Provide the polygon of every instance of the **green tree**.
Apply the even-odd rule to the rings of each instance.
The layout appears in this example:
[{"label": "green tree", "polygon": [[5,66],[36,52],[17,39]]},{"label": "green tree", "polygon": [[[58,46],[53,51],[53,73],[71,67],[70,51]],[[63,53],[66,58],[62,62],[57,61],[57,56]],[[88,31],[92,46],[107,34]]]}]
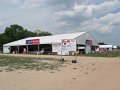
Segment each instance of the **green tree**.
[{"label": "green tree", "polygon": [[117,46],[117,49],[120,50],[120,46]]},{"label": "green tree", "polygon": [[51,33],[39,30],[36,30],[33,32],[37,34],[37,36],[48,36],[53,35]]},{"label": "green tree", "polygon": [[3,44],[9,43],[10,39],[9,37],[8,37],[3,33],[4,34],[0,34],[0,50],[2,50],[2,48]]},{"label": "green tree", "polygon": [[11,27],[6,27],[5,32],[1,34],[0,35],[0,49],[2,49],[3,44],[4,44],[14,41],[19,40],[24,38],[37,36],[37,34],[27,30],[28,29],[24,29],[23,27],[16,24],[12,25],[9,26]]},{"label": "green tree", "polygon": [[10,38],[10,42],[14,41],[25,38],[29,37],[33,37],[37,35],[36,34],[32,32],[27,30],[28,29],[25,29],[21,26],[14,24],[15,25],[10,25],[10,27],[6,27],[5,31],[5,35]]}]

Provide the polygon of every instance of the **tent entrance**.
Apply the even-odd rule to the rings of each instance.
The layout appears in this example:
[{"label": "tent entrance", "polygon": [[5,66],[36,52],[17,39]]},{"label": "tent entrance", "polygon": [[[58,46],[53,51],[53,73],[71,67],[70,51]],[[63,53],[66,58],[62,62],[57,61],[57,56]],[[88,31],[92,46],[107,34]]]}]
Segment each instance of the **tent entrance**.
[{"label": "tent entrance", "polygon": [[52,52],[52,45],[50,44],[42,44],[38,45],[28,45],[28,53],[31,54],[41,54],[41,50],[42,52],[42,54],[48,54]]}]

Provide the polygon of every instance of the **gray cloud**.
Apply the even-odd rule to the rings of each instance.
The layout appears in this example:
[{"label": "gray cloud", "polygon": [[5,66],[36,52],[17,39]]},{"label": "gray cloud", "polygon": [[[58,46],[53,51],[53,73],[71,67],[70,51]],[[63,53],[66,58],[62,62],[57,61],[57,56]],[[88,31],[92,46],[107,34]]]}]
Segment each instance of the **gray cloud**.
[{"label": "gray cloud", "polygon": [[[61,26],[61,22],[63,22],[67,24],[71,27],[74,27],[74,30],[78,28],[79,27],[81,28],[82,26],[86,26],[85,23],[89,24],[87,25],[89,26],[91,26],[91,23],[94,23],[95,27],[96,27],[100,26],[101,28],[100,32],[101,31],[102,32],[106,31],[106,32],[108,31],[109,33],[111,27],[110,26],[112,25],[106,25],[106,26],[102,24],[102,27],[100,22],[99,22],[96,23],[96,18],[97,20],[98,21],[102,21],[100,20],[98,20],[103,18],[101,17],[104,17],[105,20],[104,19],[102,23],[107,24],[106,23],[107,21],[107,19],[109,20],[110,18],[109,19],[110,15],[109,17],[110,14],[111,13],[115,10],[120,8],[120,1],[118,0],[113,0],[115,1],[104,2],[97,5],[88,5],[84,4],[80,5],[75,5],[71,8],[67,10],[63,10],[61,11],[55,12],[55,16],[57,16],[53,18],[57,21],[55,22],[60,22],[60,26]],[[106,18],[104,16],[107,16],[108,18]],[[87,27],[83,27],[86,28],[87,28],[89,29],[90,27],[89,28]],[[91,29],[93,28],[92,26]],[[118,16],[117,18],[119,18]],[[83,29],[85,30],[87,29]],[[109,32],[108,30],[109,28]]]}]

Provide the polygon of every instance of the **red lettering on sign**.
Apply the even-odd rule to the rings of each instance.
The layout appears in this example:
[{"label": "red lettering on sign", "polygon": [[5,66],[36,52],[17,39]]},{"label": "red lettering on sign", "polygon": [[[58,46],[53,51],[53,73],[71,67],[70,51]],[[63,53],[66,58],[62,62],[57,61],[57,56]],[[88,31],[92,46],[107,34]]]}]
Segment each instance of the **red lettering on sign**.
[{"label": "red lettering on sign", "polygon": [[38,39],[33,39],[32,42],[32,44],[39,44],[40,42],[40,40]]}]

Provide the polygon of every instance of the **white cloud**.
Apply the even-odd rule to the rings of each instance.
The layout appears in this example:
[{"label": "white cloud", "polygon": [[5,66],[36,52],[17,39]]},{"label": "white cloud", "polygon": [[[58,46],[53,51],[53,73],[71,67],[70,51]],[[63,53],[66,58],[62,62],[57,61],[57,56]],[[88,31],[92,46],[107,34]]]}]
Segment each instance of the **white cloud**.
[{"label": "white cloud", "polygon": [[4,22],[0,22],[0,27],[3,23]]},{"label": "white cloud", "polygon": [[61,12],[56,12],[55,15],[60,16],[65,16],[74,17],[75,16],[75,12],[71,11],[63,11]]},{"label": "white cloud", "polygon": [[44,3],[46,3],[44,2],[48,0],[2,0],[3,2],[13,4],[20,4],[18,7],[21,9],[32,9],[39,6]]},{"label": "white cloud", "polygon": [[107,25],[103,25],[100,29],[101,32],[104,33],[108,33],[112,32],[113,28],[113,26]]},{"label": "white cloud", "polygon": [[[67,10],[63,10],[61,11],[55,12],[54,18],[56,21],[57,22],[63,22],[67,24],[69,25],[65,28],[68,28],[68,26],[75,30],[80,31],[94,31],[103,33],[107,33],[114,32],[112,31],[116,28],[118,28],[118,23],[120,23],[120,14],[119,12],[115,13],[112,13],[116,10],[120,8],[120,2],[119,0],[115,0],[113,1],[109,1],[94,5],[93,4],[89,5],[91,4],[86,5],[88,4],[83,4],[79,5],[77,4],[75,5],[71,8]],[[59,25],[62,27],[65,27],[63,23],[63,26],[62,25],[62,24]]]},{"label": "white cloud", "polygon": [[8,3],[14,4],[18,4],[23,0],[2,0],[3,2]]},{"label": "white cloud", "polygon": [[46,0],[25,0],[20,8],[25,9],[32,9],[36,7],[38,7],[43,4]]},{"label": "white cloud", "polygon": [[63,17],[65,16],[72,17],[70,16],[74,17],[72,16],[76,17],[77,15],[87,17],[85,18],[89,17],[89,18],[98,16],[105,15],[105,14],[113,11],[119,8],[120,8],[120,1],[119,0],[115,0],[113,1],[106,2],[96,5],[90,5],[84,4],[80,5],[82,4],[77,4],[72,7],[71,9],[63,11],[56,12],[56,14],[57,16],[62,18]]},{"label": "white cloud", "polygon": [[120,12],[119,12],[115,14],[107,14],[107,15],[100,18],[96,18],[86,21],[85,21],[82,23],[81,24],[79,28],[76,30],[82,30],[91,31],[91,30],[99,32],[106,33],[115,32],[115,29],[113,28],[119,28],[119,25],[117,24],[120,24]]},{"label": "white cloud", "polygon": [[69,26],[69,24],[63,21],[56,23],[52,26],[55,28],[58,28],[66,26]]}]

